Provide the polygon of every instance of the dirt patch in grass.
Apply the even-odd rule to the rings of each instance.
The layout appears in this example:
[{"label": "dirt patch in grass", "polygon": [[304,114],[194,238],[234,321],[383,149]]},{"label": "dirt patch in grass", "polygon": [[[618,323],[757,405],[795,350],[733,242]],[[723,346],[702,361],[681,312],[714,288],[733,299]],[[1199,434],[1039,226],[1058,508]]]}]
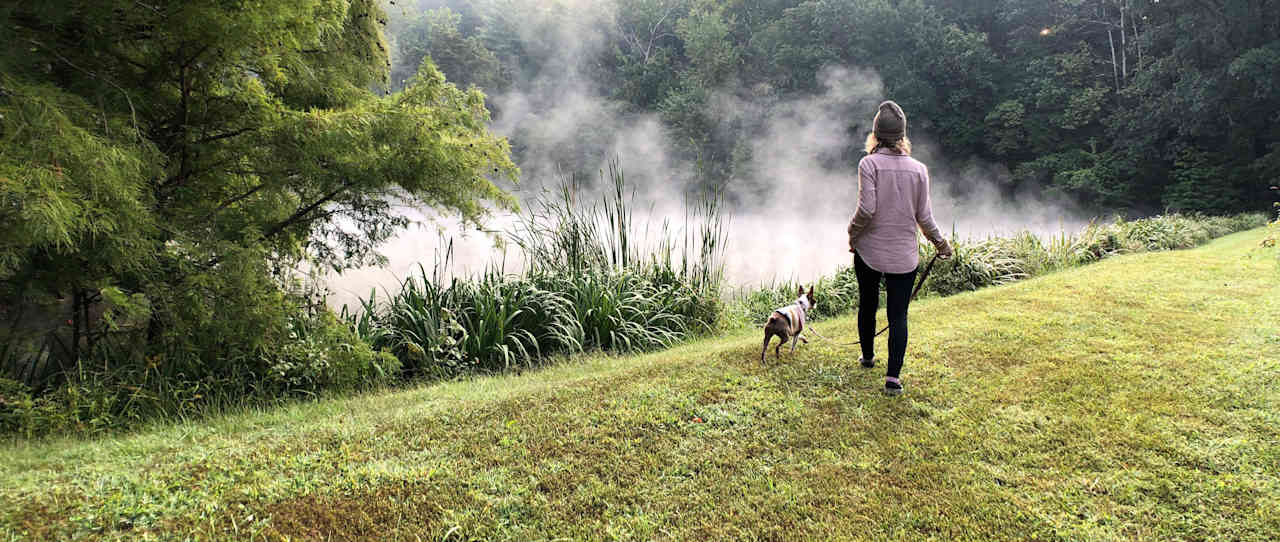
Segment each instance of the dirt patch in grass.
[{"label": "dirt patch in grass", "polygon": [[[4,524],[10,525],[12,530],[19,540],[54,540],[66,538],[69,534],[65,531],[71,526],[66,522],[78,510],[82,508],[89,499],[72,497],[67,495],[53,494],[49,498],[23,502],[21,506],[13,507],[0,516]],[[6,503],[5,508],[9,508],[10,503]],[[8,501],[7,497],[0,500]]]},{"label": "dirt patch in grass", "polygon": [[460,492],[443,498],[439,490],[420,483],[378,487],[377,491],[338,496],[305,495],[267,506],[265,512],[271,519],[271,528],[266,534],[284,539],[365,540],[413,539],[413,534],[437,530],[444,516],[444,511],[439,504],[442,500],[456,502],[467,497]]}]

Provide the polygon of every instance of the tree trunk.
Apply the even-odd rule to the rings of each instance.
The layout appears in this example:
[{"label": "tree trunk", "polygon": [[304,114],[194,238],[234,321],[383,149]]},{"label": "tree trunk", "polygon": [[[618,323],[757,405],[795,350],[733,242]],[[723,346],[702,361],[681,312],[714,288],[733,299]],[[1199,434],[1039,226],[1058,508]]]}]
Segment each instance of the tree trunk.
[{"label": "tree trunk", "polygon": [[72,324],[72,337],[70,349],[70,356],[73,362],[78,366],[80,357],[80,344],[81,334],[80,330],[82,323],[79,316],[81,307],[83,300],[80,288],[73,288],[72,292],[73,294],[71,314],[71,318],[68,323]]},{"label": "tree trunk", "polygon": [[1120,84],[1120,76],[1116,57],[1116,53],[1112,30],[1108,28],[1108,37],[1111,53],[1111,60],[1113,67],[1113,74],[1117,95],[1121,89]]},{"label": "tree trunk", "polygon": [[1135,48],[1137,55],[1137,63],[1135,67],[1135,73],[1142,69],[1142,52],[1140,38],[1137,23],[1137,19],[1130,14],[1130,21],[1133,31],[1134,36]]},{"label": "tree trunk", "polygon": [[[85,353],[86,357],[91,356],[95,342],[95,338],[92,331],[90,316],[90,305],[98,301],[96,295],[91,295],[87,289],[82,295],[81,314],[81,318],[83,321],[85,341]],[[104,355],[104,364],[103,369],[105,373],[108,368],[107,361]]]},{"label": "tree trunk", "polygon": [[1123,80],[1127,83],[1128,74],[1127,69],[1127,48],[1125,26],[1125,17],[1128,0],[1123,0],[1119,5],[1120,17],[1119,29],[1121,45],[1121,72]]}]

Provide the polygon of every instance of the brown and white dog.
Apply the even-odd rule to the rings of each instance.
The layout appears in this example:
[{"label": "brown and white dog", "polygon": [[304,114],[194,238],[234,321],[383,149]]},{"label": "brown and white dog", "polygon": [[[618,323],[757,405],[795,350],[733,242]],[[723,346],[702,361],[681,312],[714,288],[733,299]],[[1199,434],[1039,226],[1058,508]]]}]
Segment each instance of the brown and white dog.
[{"label": "brown and white dog", "polygon": [[764,327],[764,338],[761,356],[762,365],[765,361],[767,348],[773,335],[779,336],[781,340],[775,347],[775,356],[780,359],[780,349],[789,339],[793,342],[789,352],[794,353],[798,341],[808,344],[806,339],[800,335],[804,329],[806,313],[816,307],[812,286],[806,293],[803,287],[799,288],[797,300],[792,304],[778,309],[772,312]]}]

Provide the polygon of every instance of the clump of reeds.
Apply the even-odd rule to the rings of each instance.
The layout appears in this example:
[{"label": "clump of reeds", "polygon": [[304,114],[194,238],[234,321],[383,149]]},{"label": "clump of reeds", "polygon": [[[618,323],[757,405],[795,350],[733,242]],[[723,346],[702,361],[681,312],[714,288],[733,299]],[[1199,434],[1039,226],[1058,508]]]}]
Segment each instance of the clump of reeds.
[{"label": "clump of reeds", "polygon": [[361,337],[401,359],[406,375],[440,377],[474,371],[491,371],[531,365],[552,355],[595,349],[625,352],[665,347],[696,332],[714,329],[721,315],[720,293],[726,225],[718,192],[707,193],[686,207],[686,225],[676,232],[665,222],[654,241],[639,235],[633,223],[632,200],[621,166],[615,160],[608,168],[609,189],[599,201],[584,199],[585,187],[571,176],[530,204],[509,238],[526,258],[523,275],[507,275],[492,269],[478,276],[444,279],[448,253],[429,275],[420,265],[418,276],[407,279],[383,302],[372,292],[358,313],[343,310],[344,316]]},{"label": "clump of reeds", "polygon": [[723,274],[723,254],[727,226],[718,192],[707,192],[685,205],[685,225],[674,232],[670,222],[664,221],[654,240],[638,234],[631,208],[634,193],[628,190],[623,170],[615,160],[609,165],[607,191],[598,203],[581,201],[578,196],[585,191],[573,177],[562,182],[554,198],[543,197],[534,203],[535,210],[524,217],[512,237],[526,257],[526,268],[533,280],[570,298],[584,330],[584,347],[626,351],[661,347],[686,336],[689,332],[713,329],[720,315],[720,290]]}]

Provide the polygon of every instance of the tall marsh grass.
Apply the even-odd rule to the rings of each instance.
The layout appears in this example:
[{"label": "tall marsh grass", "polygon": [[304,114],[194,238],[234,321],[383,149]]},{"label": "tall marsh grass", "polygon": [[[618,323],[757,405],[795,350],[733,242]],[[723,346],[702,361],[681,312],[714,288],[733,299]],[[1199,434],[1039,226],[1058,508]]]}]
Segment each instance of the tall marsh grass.
[{"label": "tall marsh grass", "polygon": [[632,206],[633,194],[617,161],[609,164],[605,194],[597,201],[583,197],[589,190],[572,176],[534,200],[509,236],[526,259],[522,275],[508,275],[492,269],[478,276],[446,279],[448,252],[429,274],[425,268],[400,284],[398,293],[385,295],[385,301],[372,291],[359,311],[342,311],[348,322],[377,348],[386,349],[402,360],[406,376],[443,377],[475,371],[496,371],[532,365],[551,356],[587,350],[634,352],[666,347],[695,333],[712,331],[721,319],[721,294],[726,223],[717,193],[708,193],[686,208],[686,225],[678,230],[664,221],[653,240],[635,227]]}]

